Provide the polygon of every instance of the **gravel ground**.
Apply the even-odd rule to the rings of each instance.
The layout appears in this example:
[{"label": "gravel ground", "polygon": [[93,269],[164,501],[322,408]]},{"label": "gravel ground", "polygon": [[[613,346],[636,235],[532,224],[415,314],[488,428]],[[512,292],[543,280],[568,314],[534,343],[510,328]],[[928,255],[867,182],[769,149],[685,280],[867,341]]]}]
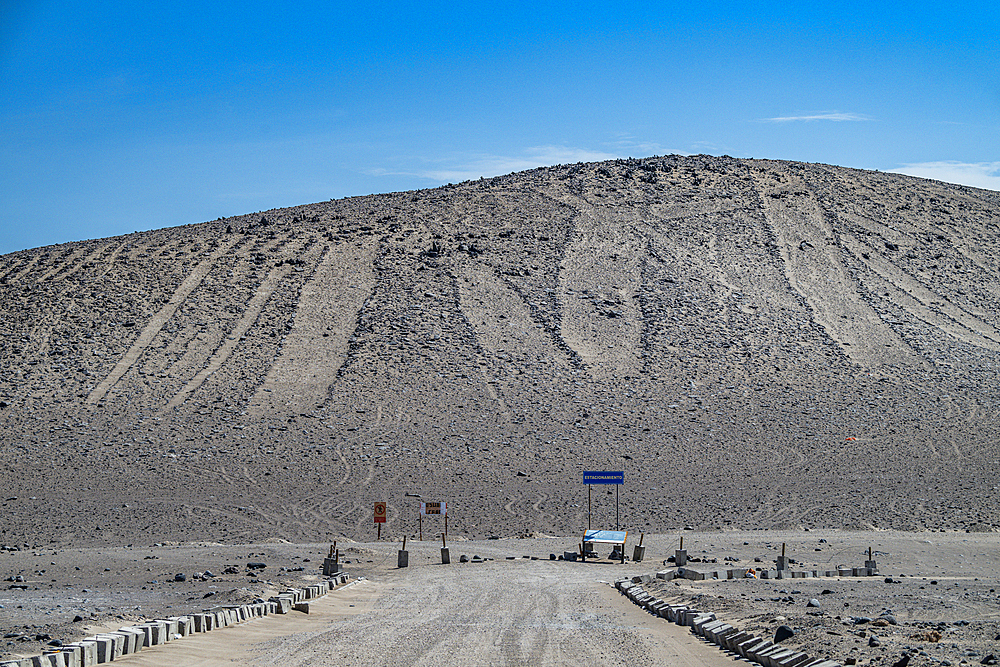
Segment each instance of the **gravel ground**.
[{"label": "gravel ground", "polygon": [[[914,656],[912,664],[976,664],[1000,649],[1000,534],[945,532],[916,534],[899,532],[794,531],[688,532],[642,536],[647,553],[644,562],[550,562],[548,556],[576,548],[577,537],[449,541],[452,566],[440,566],[440,542],[408,542],[411,568],[396,569],[397,543],[338,543],[347,572],[367,579],[357,608],[344,607],[330,618],[339,622],[320,629],[288,626],[280,636],[246,635],[246,655],[261,664],[321,664],[324,659],[343,658],[354,664],[379,664],[378,655],[399,655],[399,664],[569,664],[574,652],[596,664],[676,664],[700,643],[689,635],[631,605],[604,582],[661,570],[683,536],[695,569],[770,567],[784,544],[795,569],[860,565],[870,546],[880,567],[880,576],[869,578],[691,581],[660,582],[648,587],[663,598],[674,598],[710,611],[739,627],[770,637],[780,624],[797,630],[789,645],[842,662],[854,657],[860,664],[893,664],[905,652]],[[45,569],[46,579],[27,579],[28,590],[7,589],[0,592],[0,625],[9,655],[40,652],[39,634],[67,640],[140,619],[196,611],[222,602],[251,600],[282,588],[314,582],[328,544],[264,544],[260,545],[166,545],[157,547],[16,552],[0,555],[0,566],[13,573]],[[710,656],[699,660],[725,658],[717,649],[704,645]],[[482,563],[459,563],[461,555],[488,559]],[[219,576],[203,581],[193,577],[206,569]],[[247,569],[248,562],[265,562],[263,571]],[[186,574],[187,582],[173,582],[175,574]],[[266,638],[268,651],[254,653]],[[410,642],[390,652],[394,641]],[[266,662],[276,655],[291,662]],[[682,656],[665,660],[662,651]],[[634,535],[625,552],[631,556]],[[873,634],[879,646],[868,646]]]}]

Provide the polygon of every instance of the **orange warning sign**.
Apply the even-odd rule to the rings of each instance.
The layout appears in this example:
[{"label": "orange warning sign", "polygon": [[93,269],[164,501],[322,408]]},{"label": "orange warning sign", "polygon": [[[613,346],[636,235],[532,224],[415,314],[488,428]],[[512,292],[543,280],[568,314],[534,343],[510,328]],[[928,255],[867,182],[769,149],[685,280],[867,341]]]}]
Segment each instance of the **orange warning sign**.
[{"label": "orange warning sign", "polygon": [[387,503],[385,502],[374,502],[374,523],[385,523],[386,519]]}]

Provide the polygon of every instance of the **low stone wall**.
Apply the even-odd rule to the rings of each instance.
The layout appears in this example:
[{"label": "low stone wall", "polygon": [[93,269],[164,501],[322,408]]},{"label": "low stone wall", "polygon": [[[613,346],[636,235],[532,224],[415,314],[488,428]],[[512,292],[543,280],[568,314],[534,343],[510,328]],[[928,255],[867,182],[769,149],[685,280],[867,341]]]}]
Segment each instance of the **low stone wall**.
[{"label": "low stone wall", "polygon": [[41,655],[17,660],[0,661],[0,667],[87,667],[120,659],[148,647],[178,640],[195,633],[204,633],[273,614],[284,614],[296,610],[308,613],[309,603],[348,581],[349,575],[341,573],[316,585],[285,591],[264,602],[214,607],[199,613],[153,620],[123,627],[114,632],[98,634],[60,647],[45,651]]},{"label": "low stone wall", "polygon": [[[877,568],[858,568],[852,567],[833,570],[755,570],[755,578],[762,579],[787,579],[837,577],[865,577],[877,575]],[[681,567],[674,570],[666,570],[656,573],[657,578],[670,580],[676,578],[683,578],[691,580],[724,579],[741,579],[746,577],[747,570],[741,568],[701,571],[686,567]]]},{"label": "low stone wall", "polygon": [[[616,581],[615,586],[624,595],[653,614],[679,625],[692,627],[692,631],[732,653],[766,667],[842,667],[839,663],[821,658],[813,658],[803,652],[786,648],[767,640],[742,631],[723,621],[718,620],[713,612],[703,612],[681,604],[671,604],[645,591],[642,584],[652,582],[652,575],[643,575]],[[675,578],[662,572],[655,575],[663,580]]]}]

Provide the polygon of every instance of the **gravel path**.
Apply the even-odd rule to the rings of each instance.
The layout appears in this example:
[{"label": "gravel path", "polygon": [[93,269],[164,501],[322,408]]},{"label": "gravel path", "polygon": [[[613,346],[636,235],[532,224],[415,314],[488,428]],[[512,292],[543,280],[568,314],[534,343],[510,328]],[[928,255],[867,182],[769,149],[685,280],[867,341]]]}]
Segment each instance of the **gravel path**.
[{"label": "gravel path", "polygon": [[[362,582],[342,595],[358,597],[362,612],[320,630],[276,638],[265,644],[267,657],[258,657],[254,665],[315,665],[336,663],[358,665],[713,665],[730,663],[718,650],[700,644],[685,630],[656,619],[626,603],[608,584],[597,579],[593,568],[543,561],[495,561],[456,567],[431,566],[415,568],[386,583]],[[371,589],[381,594],[369,599]]]},{"label": "gravel path", "polygon": [[127,661],[136,667],[211,667],[236,663],[257,666],[355,665],[570,665],[579,666],[630,665],[722,666],[732,664],[721,651],[697,640],[688,631],[639,610],[599,577],[604,573],[592,566],[543,561],[499,561],[445,567],[431,564],[394,572],[378,580],[360,580],[313,603],[309,616],[299,613],[267,618],[146,650]]}]

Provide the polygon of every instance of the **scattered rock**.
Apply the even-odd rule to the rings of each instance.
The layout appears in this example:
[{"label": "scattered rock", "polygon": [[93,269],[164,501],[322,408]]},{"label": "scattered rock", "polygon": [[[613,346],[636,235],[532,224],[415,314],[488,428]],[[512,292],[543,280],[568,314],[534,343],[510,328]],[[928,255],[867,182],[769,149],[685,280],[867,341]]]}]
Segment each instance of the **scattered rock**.
[{"label": "scattered rock", "polygon": [[793,629],[786,625],[781,625],[776,630],[773,641],[775,643],[780,643],[796,635]]},{"label": "scattered rock", "polygon": [[820,602],[816,599],[814,598],[809,600],[806,606],[809,607],[813,607],[817,608],[820,607]]},{"label": "scattered rock", "polygon": [[187,579],[186,575],[182,573],[177,573],[174,577],[174,581],[177,582],[185,582]]}]

